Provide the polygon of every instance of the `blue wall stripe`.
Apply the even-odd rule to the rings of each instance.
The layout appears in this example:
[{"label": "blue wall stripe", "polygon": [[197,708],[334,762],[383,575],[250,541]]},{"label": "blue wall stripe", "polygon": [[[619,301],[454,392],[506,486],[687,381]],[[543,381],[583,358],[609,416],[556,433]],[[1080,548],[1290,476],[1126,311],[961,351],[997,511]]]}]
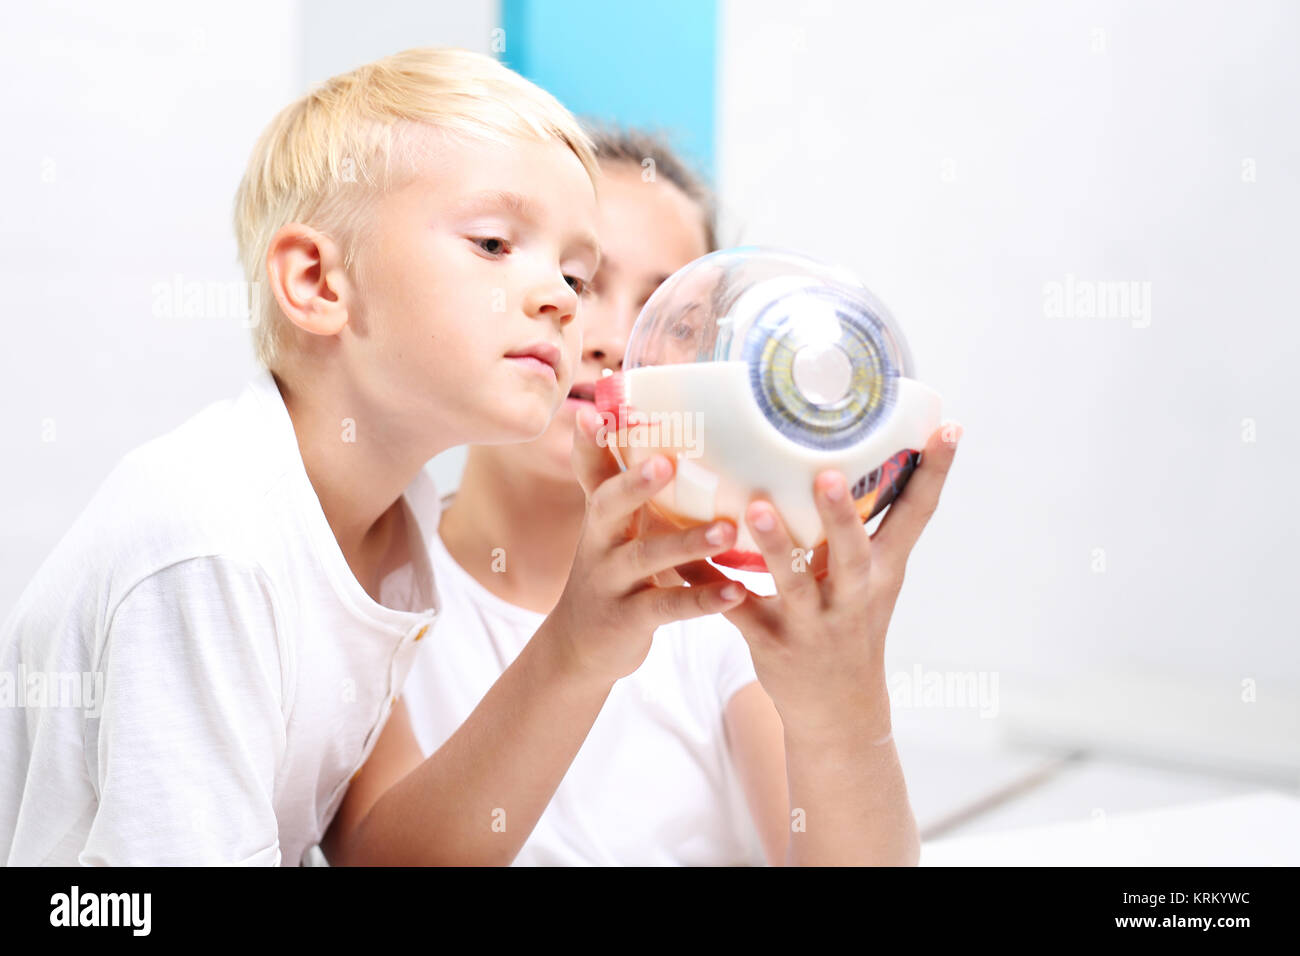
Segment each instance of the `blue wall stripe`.
[{"label": "blue wall stripe", "polygon": [[554,94],[566,107],[579,116],[662,131],[677,150],[710,182],[714,180],[716,75],[718,12],[716,0],[656,0],[652,3],[589,0],[502,0],[500,17],[505,33],[505,50],[498,56],[510,67]]}]

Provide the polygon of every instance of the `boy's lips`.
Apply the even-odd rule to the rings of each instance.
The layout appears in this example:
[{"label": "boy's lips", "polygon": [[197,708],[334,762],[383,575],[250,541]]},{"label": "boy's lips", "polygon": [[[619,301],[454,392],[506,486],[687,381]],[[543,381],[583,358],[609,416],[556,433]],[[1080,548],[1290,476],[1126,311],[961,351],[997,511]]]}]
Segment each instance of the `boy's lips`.
[{"label": "boy's lips", "polygon": [[560,375],[561,354],[559,349],[553,345],[543,342],[538,342],[521,349],[508,353],[504,356],[520,365],[551,375],[558,382]]}]

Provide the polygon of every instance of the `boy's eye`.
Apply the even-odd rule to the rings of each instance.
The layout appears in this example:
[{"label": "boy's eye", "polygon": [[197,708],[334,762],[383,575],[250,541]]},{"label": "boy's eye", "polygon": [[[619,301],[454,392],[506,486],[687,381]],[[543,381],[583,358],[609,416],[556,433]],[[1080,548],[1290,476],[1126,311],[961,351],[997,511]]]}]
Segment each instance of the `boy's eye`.
[{"label": "boy's eye", "polygon": [[474,239],[475,243],[484,251],[491,255],[499,255],[509,251],[509,245],[507,241],[498,237],[488,237],[490,238]]},{"label": "boy's eye", "polygon": [[573,276],[565,276],[566,280],[579,296],[585,295],[590,290],[590,282],[579,277]]}]

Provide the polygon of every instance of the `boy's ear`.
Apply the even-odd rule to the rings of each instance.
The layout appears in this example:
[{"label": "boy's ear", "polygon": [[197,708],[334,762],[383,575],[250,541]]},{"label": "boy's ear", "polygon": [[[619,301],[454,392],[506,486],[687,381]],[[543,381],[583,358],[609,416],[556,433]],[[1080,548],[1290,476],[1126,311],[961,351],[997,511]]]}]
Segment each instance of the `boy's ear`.
[{"label": "boy's ear", "polygon": [[285,317],[307,332],[319,335],[336,335],[347,322],[350,293],[341,251],[329,236],[300,223],[288,223],[279,229],[270,242],[267,258],[267,270],[271,291]]}]

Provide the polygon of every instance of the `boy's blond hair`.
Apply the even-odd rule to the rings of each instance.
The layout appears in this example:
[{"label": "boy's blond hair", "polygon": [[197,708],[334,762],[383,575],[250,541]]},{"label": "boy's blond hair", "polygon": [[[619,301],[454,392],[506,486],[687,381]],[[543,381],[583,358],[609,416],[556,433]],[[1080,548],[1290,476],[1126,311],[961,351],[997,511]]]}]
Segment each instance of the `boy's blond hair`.
[{"label": "boy's blond hair", "polygon": [[260,364],[277,371],[283,357],[285,324],[273,295],[265,294],[266,260],[272,236],[287,222],[303,222],[325,231],[343,247],[345,269],[353,269],[376,197],[415,176],[421,155],[429,147],[428,127],[450,136],[503,141],[510,138],[555,139],[570,147],[595,183],[598,169],[591,142],[573,116],[551,95],[486,55],[450,48],[423,48],[406,50],[329,79],[281,111],[259,138],[235,197],[234,222],[240,258],[250,289],[255,351]]}]

